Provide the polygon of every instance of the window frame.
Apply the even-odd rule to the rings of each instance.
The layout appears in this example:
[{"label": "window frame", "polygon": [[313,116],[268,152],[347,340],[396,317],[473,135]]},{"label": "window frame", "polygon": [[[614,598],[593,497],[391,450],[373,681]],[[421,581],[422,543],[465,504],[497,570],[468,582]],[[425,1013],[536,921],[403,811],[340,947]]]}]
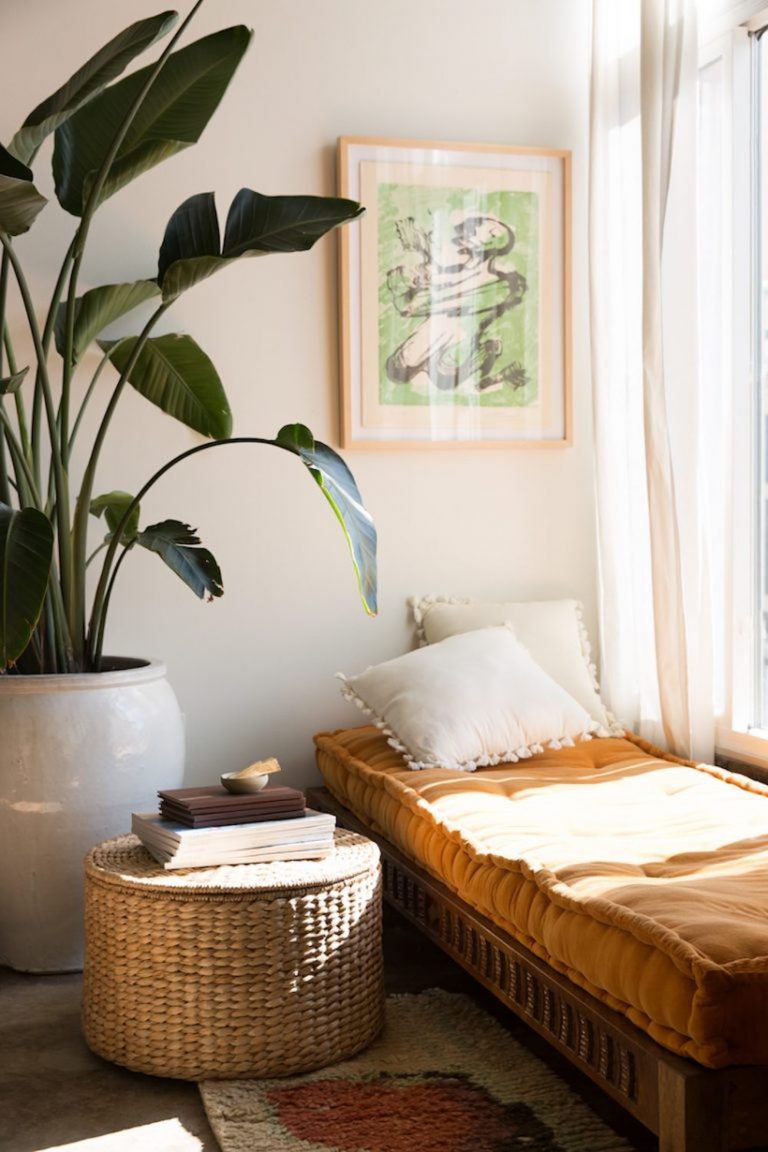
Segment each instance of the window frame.
[{"label": "window frame", "polygon": [[757,27],[768,25],[768,12],[755,18],[755,4],[745,18],[743,4],[739,13],[744,23],[708,41],[700,52],[700,69],[720,59],[723,65],[722,105],[723,149],[730,162],[724,165],[722,240],[725,301],[723,332],[726,360],[723,375],[732,427],[725,429],[727,473],[730,477],[729,522],[725,527],[726,556],[724,618],[726,622],[723,667],[723,709],[716,721],[715,743],[718,754],[764,765],[768,760],[768,730],[753,725],[761,682],[759,637],[762,629],[759,553],[760,530],[757,517],[762,505],[755,492],[760,462],[759,349],[757,345],[759,317],[756,257],[759,250],[757,189],[756,98]]}]

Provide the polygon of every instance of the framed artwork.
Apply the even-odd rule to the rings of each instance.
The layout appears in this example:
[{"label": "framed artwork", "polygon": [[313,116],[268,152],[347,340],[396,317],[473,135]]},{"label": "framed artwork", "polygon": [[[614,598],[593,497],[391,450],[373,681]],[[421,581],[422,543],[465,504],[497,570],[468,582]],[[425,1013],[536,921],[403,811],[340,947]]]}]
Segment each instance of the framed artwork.
[{"label": "framed artwork", "polygon": [[570,443],[570,152],[554,150],[346,137],[339,140],[340,195],[362,202],[367,211],[360,221],[341,231],[342,446],[445,445],[562,446]]}]

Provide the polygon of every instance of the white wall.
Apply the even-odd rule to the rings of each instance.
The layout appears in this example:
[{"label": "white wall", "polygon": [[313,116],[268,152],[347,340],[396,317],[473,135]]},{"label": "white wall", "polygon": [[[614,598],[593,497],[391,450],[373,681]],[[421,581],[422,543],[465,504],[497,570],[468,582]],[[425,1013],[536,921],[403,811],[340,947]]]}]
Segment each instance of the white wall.
[{"label": "white wall", "polygon": [[[82,287],[153,274],[164,226],[173,209],[190,193],[215,189],[221,217],[241,185],[265,192],[335,192],[335,142],[338,135],[392,136],[556,147],[573,149],[573,307],[574,447],[567,449],[346,452],[380,535],[380,615],[371,621],[361,609],[343,539],[322,497],[298,462],[273,450],[229,447],[202,455],[169,475],[146,502],[144,522],[175,516],[194,524],[223,567],[226,596],[203,606],[151,555],[129,557],[115,594],[107,651],[164,657],[188,721],[188,780],[201,783],[265,755],[280,757],[286,782],[303,786],[314,779],[312,733],[320,728],[360,723],[360,713],[340,698],[335,671],[353,672],[412,646],[405,597],[429,591],[494,598],[578,596],[594,625],[595,577],[587,334],[586,193],[589,8],[585,0],[393,0],[374,5],[342,0],[209,1],[194,22],[192,38],[234,22],[256,26],[254,42],[201,143],[116,195],[97,216]],[[173,308],[166,330],[188,330],[210,355],[224,379],[240,434],[273,435],[284,422],[301,420],[332,445],[338,444],[337,266],[335,241],[328,238],[309,254],[245,261],[198,287]],[[26,114],[117,30],[161,7],[136,0],[27,0],[2,14],[3,59],[15,62],[0,110],[0,138],[6,142]],[[133,393],[110,437],[97,490],[136,489],[158,464],[196,440]],[[70,220],[52,203],[19,248],[40,290],[71,233]],[[38,183],[47,190],[49,145],[37,161]]]}]

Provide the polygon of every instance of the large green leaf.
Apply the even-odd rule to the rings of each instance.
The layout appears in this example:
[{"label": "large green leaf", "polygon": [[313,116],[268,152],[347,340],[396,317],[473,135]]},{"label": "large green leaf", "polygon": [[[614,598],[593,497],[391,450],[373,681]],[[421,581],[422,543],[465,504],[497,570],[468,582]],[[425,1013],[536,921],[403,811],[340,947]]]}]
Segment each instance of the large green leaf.
[{"label": "large green leaf", "polygon": [[327,498],[344,531],[350,550],[364,607],[371,616],[377,612],[377,577],[376,558],[377,536],[373,520],[363,505],[361,496],[353,476],[343,459],[325,444],[314,440],[311,432],[304,425],[294,424],[283,427],[273,443],[299,456],[307,467]]},{"label": "large green leaf", "polygon": [[111,40],[82,66],[63,86],[34,109],[10,143],[10,151],[25,164],[29,164],[45,138],[91,98],[119,75],[133,59],[170,30],[177,21],[177,13],[169,11],[133,24]]},{"label": "large green leaf", "polygon": [[200,193],[190,197],[177,208],[168,222],[159,254],[158,267],[158,282],[162,288],[164,300],[172,299],[214,273],[226,263],[221,256],[219,222],[213,193]]},{"label": "large green leaf", "polygon": [[[116,531],[129,507],[133,503],[134,497],[129,493],[114,489],[112,492],[104,494],[93,499],[90,504],[90,513],[99,519],[104,514],[108,529],[108,533],[104,540],[109,541]],[[127,546],[133,543],[137,537],[140,513],[140,506],[136,505],[122,529],[119,542]]]},{"label": "large green leaf", "polygon": [[[77,299],[75,306],[74,339],[73,343],[72,362],[76,364],[92,341],[110,324],[146,301],[159,294],[159,289],[155,280],[141,280],[136,282],[98,286]],[[63,357],[65,344],[66,304],[62,302],[57,312],[55,328],[55,340],[57,349]]]},{"label": "large green leaf", "polygon": [[347,199],[310,196],[266,196],[249,189],[242,189],[233,200],[226,223],[224,243],[220,246],[219,225],[213,194],[203,193],[191,197],[180,205],[168,223],[159,256],[158,281],[162,288],[164,300],[172,299],[239,257],[305,251],[330,230],[361,215],[364,210],[358,203]]},{"label": "large green leaf", "polygon": [[34,184],[32,171],[0,144],[0,231],[12,236],[19,235],[27,231],[48,200],[38,192]]},{"label": "large green leaf", "polygon": [[[128,376],[130,384],[151,402],[176,419],[205,436],[215,439],[224,439],[230,436],[232,428],[231,411],[219,377],[212,362],[192,338],[186,335],[169,334],[147,340]],[[109,352],[110,360],[121,373],[128,367],[136,341],[136,337],[113,341],[99,341],[99,347]]]},{"label": "large green leaf", "polygon": [[[241,25],[211,34],[170,55],[141,105],[119,149],[100,194],[100,202],[150,168],[195,143],[215,111],[250,41],[251,32]],[[131,74],[94,97],[56,130],[53,166],[57,198],[63,207],[76,216],[81,216],[95,179],[121,126],[150,74],[151,66]]]},{"label": "large green leaf", "polygon": [[166,564],[201,598],[206,597],[210,599],[224,595],[219,567],[211,553],[200,545],[200,540],[190,526],[178,521],[167,520],[150,526],[138,533],[136,543],[160,555]]},{"label": "large green leaf", "polygon": [[242,189],[234,199],[228,216],[223,246],[223,256],[232,258],[255,252],[261,254],[302,251],[310,249],[318,238],[337,226],[362,214],[364,210],[361,205],[345,199],[308,196],[265,196],[249,189]]},{"label": "large green leaf", "polygon": [[42,608],[47,587],[53,547],[53,529],[44,513],[32,508],[16,511],[4,504],[0,504],[0,670],[14,663],[28,645]]}]

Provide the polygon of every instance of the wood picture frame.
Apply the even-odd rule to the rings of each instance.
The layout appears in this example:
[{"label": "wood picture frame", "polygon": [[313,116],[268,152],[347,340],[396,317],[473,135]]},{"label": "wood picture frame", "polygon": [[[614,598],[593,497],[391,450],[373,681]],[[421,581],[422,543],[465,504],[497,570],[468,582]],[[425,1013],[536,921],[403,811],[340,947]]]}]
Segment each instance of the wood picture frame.
[{"label": "wood picture frame", "polygon": [[342,136],[338,143],[340,195],[362,202],[367,214],[351,227],[340,230],[342,389],[341,443],[343,447],[462,446],[553,447],[571,444],[571,156],[564,150]]}]

